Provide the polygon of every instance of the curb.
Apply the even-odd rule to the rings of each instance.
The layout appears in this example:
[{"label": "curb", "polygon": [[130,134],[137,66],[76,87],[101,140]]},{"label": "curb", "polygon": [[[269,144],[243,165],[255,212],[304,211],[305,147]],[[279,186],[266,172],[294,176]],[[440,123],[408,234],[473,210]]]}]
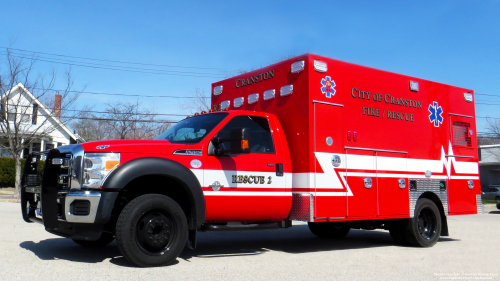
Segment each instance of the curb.
[{"label": "curb", "polygon": [[20,199],[1,199],[0,197],[0,202],[4,202],[15,203],[20,203]]}]

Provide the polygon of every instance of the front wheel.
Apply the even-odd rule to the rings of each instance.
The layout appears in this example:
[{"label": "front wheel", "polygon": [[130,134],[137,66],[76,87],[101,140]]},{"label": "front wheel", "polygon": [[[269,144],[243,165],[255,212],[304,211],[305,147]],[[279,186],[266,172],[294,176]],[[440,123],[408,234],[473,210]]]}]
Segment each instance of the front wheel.
[{"label": "front wheel", "polygon": [[342,238],[346,236],[350,230],[349,226],[344,224],[333,222],[308,222],[308,225],[312,233],[319,237],[326,238],[338,239]]},{"label": "front wheel", "polygon": [[143,267],[154,266],[160,266],[169,264],[177,258],[184,248],[187,237],[187,224],[186,217],[181,207],[173,200],[166,196],[158,194],[147,194],[136,198],[129,203],[121,212],[116,225],[116,238],[119,249],[125,258],[135,265]]},{"label": "front wheel", "polygon": [[411,245],[419,247],[431,247],[436,244],[440,236],[442,226],[440,213],[434,202],[426,198],[422,198],[418,200],[415,208],[414,217],[409,220],[405,230],[405,238]]}]

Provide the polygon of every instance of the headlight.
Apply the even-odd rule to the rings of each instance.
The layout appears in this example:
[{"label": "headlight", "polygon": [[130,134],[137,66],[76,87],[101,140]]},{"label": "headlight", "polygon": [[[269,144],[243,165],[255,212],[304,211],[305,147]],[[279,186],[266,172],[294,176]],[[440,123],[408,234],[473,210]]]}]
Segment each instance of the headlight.
[{"label": "headlight", "polygon": [[111,171],[119,165],[120,161],[120,153],[86,153],[84,157],[84,168],[83,183],[82,188],[99,188],[101,184]]}]

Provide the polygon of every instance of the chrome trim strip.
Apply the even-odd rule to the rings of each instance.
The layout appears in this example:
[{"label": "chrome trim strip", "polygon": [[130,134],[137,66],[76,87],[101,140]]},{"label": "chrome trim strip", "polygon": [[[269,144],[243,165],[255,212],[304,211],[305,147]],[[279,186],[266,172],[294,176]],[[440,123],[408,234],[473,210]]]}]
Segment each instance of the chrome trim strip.
[{"label": "chrome trim strip", "polygon": [[461,115],[462,114],[449,113],[449,115],[459,116],[462,117],[471,118],[475,118],[473,116]]},{"label": "chrome trim strip", "polygon": [[25,192],[30,193],[41,193],[41,187],[39,186],[37,187],[25,187]]},{"label": "chrome trim strip", "polygon": [[[66,194],[65,203],[65,213],[67,222],[78,223],[94,223],[99,203],[101,196],[101,192],[83,191],[77,191],[79,192],[74,192]],[[70,207],[71,203],[76,200],[88,200],[90,203],[90,213],[86,216],[74,215],[70,213]]]},{"label": "chrome trim strip", "polygon": [[348,150],[346,149],[361,150],[365,150],[381,152],[400,153],[407,154],[408,154],[408,152],[400,151],[385,150],[379,149],[366,148],[350,147],[346,147],[343,149]]},{"label": "chrome trim strip", "polygon": [[[198,156],[202,156],[202,150],[200,149],[180,149],[178,150],[177,150],[172,154],[177,155],[185,155]],[[192,152],[193,153],[188,153],[188,151]]]},{"label": "chrome trim strip", "polygon": [[453,155],[445,155],[445,157],[449,157],[462,158],[475,158],[472,156],[467,156]]},{"label": "chrome trim strip", "polygon": [[345,219],[345,217],[317,217],[319,218],[315,218],[315,220],[328,220]]},{"label": "chrome trim strip", "polygon": [[345,106],[341,104],[331,103],[325,102],[316,100],[313,100],[313,103],[319,103],[329,105],[338,106],[342,107]]}]

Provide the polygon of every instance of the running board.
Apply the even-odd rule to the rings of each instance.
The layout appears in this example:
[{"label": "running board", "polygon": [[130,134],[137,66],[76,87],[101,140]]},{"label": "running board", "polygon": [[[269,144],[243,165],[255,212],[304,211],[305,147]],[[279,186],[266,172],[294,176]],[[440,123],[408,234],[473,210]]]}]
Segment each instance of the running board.
[{"label": "running board", "polygon": [[258,224],[257,223],[253,224],[248,224],[229,222],[231,223],[223,224],[206,224],[202,225],[200,231],[234,231],[255,230],[276,229],[280,228],[281,224],[281,222],[268,223]]}]

